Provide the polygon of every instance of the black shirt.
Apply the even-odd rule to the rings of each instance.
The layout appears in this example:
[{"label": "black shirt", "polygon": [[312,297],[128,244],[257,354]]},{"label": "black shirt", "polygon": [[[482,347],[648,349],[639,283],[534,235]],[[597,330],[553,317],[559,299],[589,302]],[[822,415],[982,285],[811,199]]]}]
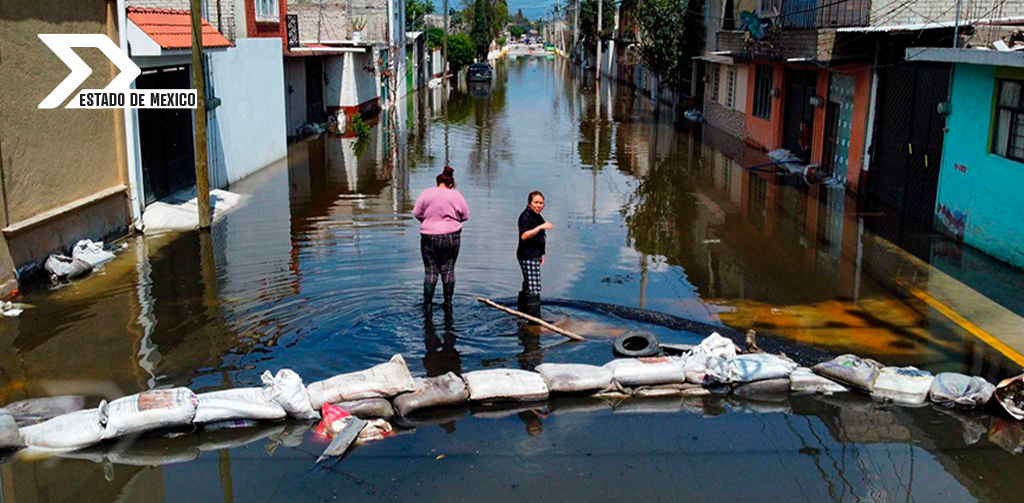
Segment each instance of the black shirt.
[{"label": "black shirt", "polygon": [[522,234],[537,227],[545,222],[542,216],[529,208],[525,208],[519,217],[518,224],[519,232],[518,236],[517,260],[540,258],[545,254],[546,234],[546,230],[541,230],[534,236],[526,240],[521,240]]}]

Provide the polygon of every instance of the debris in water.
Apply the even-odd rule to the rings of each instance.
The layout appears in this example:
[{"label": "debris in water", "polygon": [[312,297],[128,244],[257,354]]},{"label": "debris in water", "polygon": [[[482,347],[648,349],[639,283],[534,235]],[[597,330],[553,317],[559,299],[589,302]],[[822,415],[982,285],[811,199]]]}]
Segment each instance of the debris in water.
[{"label": "debris in water", "polygon": [[439,455],[435,458],[435,461],[441,460],[445,458],[445,455],[443,454]]}]

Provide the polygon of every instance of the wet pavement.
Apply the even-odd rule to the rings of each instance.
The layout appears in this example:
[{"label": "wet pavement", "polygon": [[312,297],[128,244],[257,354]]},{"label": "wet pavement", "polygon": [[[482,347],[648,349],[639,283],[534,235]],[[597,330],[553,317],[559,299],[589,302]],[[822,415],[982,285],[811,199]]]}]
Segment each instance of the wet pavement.
[{"label": "wet pavement", "polygon": [[[742,168],[765,162],[764,156],[713,130],[692,131],[629,90],[575,75],[563,61],[521,58],[498,63],[494,84],[457,88],[444,108],[442,90],[424,90],[378,121],[368,142],[324,136],[291,145],[287,160],[229,188],[247,199],[208,234],[178,233],[135,238],[106,269],[71,284],[30,288],[22,300],[37,307],[0,324],[0,402],[63,393],[87,393],[92,401],[162,386],[187,386],[198,392],[258,384],[262,371],[293,368],[308,382],[368,367],[400,352],[419,376],[497,367],[532,369],[541,362],[606,363],[613,337],[631,328],[649,329],[666,342],[696,343],[700,336],[579,306],[549,306],[545,315],[593,340],[576,345],[474,302],[473,296],[511,298],[522,283],[515,252],[515,221],[530,190],[542,190],[548,199],[544,215],[551,222],[543,295],[649,309],[712,325],[751,329],[832,353],[852,352],[890,364],[983,375],[992,382],[1021,368],[943,310],[943,292],[973,292],[973,305],[996,305],[1009,328],[1024,312],[1018,292],[1022,274],[913,222],[835,189]],[[399,423],[403,434],[361,447],[334,466],[313,466],[325,442],[296,424],[139,442],[70,458],[19,459],[0,466],[3,502],[97,501],[322,501],[342,500],[515,501],[729,500],[878,501],[1012,501],[1024,487],[1013,474],[1024,466],[1022,425],[982,414],[880,406],[859,395],[758,402],[717,398],[614,401],[574,398],[524,406],[458,408]],[[418,226],[410,211],[419,191],[431,185],[447,158],[473,214],[463,233],[454,311],[423,314]],[[992,306],[967,319],[987,328]]]}]

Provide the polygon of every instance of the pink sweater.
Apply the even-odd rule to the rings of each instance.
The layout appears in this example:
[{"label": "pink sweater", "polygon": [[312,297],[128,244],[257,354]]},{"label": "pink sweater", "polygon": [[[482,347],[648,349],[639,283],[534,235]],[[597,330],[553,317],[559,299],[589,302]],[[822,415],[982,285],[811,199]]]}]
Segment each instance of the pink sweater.
[{"label": "pink sweater", "polygon": [[416,201],[413,214],[421,223],[421,234],[434,235],[452,233],[462,229],[462,223],[468,220],[470,216],[469,208],[463,196],[456,190],[437,187],[432,187],[423,191]]}]

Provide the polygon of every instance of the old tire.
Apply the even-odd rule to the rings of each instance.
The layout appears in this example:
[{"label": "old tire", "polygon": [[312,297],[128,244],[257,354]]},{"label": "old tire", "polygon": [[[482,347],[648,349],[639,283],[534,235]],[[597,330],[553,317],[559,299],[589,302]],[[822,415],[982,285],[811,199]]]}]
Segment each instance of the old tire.
[{"label": "old tire", "polygon": [[656,338],[651,333],[643,331],[629,331],[617,338],[614,343],[613,350],[616,355],[627,357],[645,357],[654,356],[658,354],[660,350],[659,344]]}]

